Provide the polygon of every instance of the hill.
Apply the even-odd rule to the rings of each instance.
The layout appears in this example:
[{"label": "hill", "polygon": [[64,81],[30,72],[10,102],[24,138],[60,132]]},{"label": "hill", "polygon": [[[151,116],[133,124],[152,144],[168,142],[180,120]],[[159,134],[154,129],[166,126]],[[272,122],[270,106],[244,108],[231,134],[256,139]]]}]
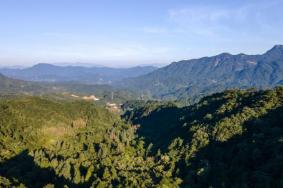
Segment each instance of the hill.
[{"label": "hill", "polygon": [[199,102],[191,106],[179,107],[173,103],[153,102],[145,102],[127,103],[128,110],[122,119],[117,115],[91,103],[79,101],[57,101],[36,97],[21,97],[0,100],[0,187],[7,187],[19,186],[24,187],[168,187],[189,187],[193,188],[210,187],[282,187],[283,133],[283,87],[277,87],[272,90],[229,90],[202,98]]},{"label": "hill", "polygon": [[0,120],[1,124],[0,131],[0,187],[12,187],[16,186],[23,187],[62,187],[66,186],[71,187],[118,187],[122,186],[131,187],[152,187],[164,184],[161,180],[167,177],[170,181],[165,184],[174,186],[178,185],[181,181],[169,175],[163,174],[166,170],[164,165],[153,160],[149,155],[143,144],[143,141],[135,136],[135,128],[124,122],[116,115],[111,113],[105,109],[90,103],[78,101],[72,102],[47,100],[42,98],[34,97],[20,97],[12,99],[0,99]]},{"label": "hill", "polygon": [[275,45],[272,49],[261,55],[247,55],[243,54],[233,55],[226,53],[211,57],[204,57],[199,59],[185,60],[173,63],[165,67],[156,70],[146,75],[143,75],[136,78],[127,79],[120,83],[120,85],[134,90],[139,90],[146,95],[151,95],[155,98],[162,99],[180,99],[189,97],[194,99],[209,94],[233,88],[248,88],[252,87],[261,88],[266,88],[273,87],[277,85],[282,85],[283,81],[283,45]]},{"label": "hill", "polygon": [[26,81],[9,78],[1,74],[0,75],[0,97],[6,96],[6,97],[19,95],[38,96],[42,96],[54,98],[73,100],[81,99],[85,96],[94,95],[99,98],[99,103],[102,104],[109,102],[121,103],[130,100],[138,99],[138,95],[133,92],[123,89],[117,89],[109,85],[82,84],[69,82],[63,83],[54,83],[38,82]]},{"label": "hill", "polygon": [[125,118],[136,125],[141,125],[137,132],[140,137],[144,137],[147,144],[152,147],[155,154],[168,165],[167,167],[173,175],[182,179],[182,187],[282,187],[283,178],[282,175],[283,143],[282,145],[283,131],[282,123],[283,119],[283,88],[279,87],[272,90],[259,91],[251,90],[231,90],[211,95],[200,100],[200,102],[192,106],[180,108],[172,104],[162,104],[150,102],[144,105],[137,104],[135,109],[126,113]]},{"label": "hill", "polygon": [[148,66],[140,67],[140,66],[129,68],[119,68],[97,67],[93,67],[71,66],[58,66],[50,64],[45,64],[41,63],[43,64],[38,64],[28,68],[20,69],[0,69],[0,73],[13,78],[30,81],[58,82],[74,82],[92,84],[108,84],[122,79],[139,76],[151,72],[157,68],[152,66]]},{"label": "hill", "polygon": [[1,95],[10,94],[24,94],[22,93],[31,94],[37,94],[45,92],[49,91],[48,90],[48,88],[43,86],[38,83],[28,82],[20,80],[9,78],[1,74],[0,75],[0,93]]}]

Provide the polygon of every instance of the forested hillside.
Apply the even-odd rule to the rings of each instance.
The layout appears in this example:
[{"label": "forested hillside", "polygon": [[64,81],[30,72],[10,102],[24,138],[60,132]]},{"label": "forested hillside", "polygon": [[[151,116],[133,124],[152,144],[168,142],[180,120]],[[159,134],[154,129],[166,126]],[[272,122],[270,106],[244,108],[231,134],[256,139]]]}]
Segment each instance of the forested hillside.
[{"label": "forested hillside", "polygon": [[10,187],[14,186],[27,187],[39,187],[56,185],[56,187],[63,187],[63,185],[70,187],[142,187],[151,187],[164,184],[161,180],[168,179],[165,183],[171,187],[177,186],[180,182],[179,178],[174,178],[169,174],[165,174],[167,171],[161,162],[157,161],[152,157],[148,156],[148,150],[144,148],[143,141],[137,138],[135,134],[136,128],[125,123],[120,119],[118,115],[113,114],[102,108],[86,102],[70,102],[58,101],[56,102],[44,99],[31,97],[28,98],[25,97],[16,99],[2,99],[0,102],[0,152],[0,187]]},{"label": "forested hillside", "polygon": [[283,0],[238,0],[234,1],[222,0],[215,1],[209,0],[103,0],[0,0],[0,188],[283,188]]},{"label": "forested hillside", "polygon": [[283,187],[283,181],[283,141],[283,87],[278,87],[272,90],[229,90],[211,95],[202,99],[198,103],[191,106],[179,107],[174,103],[152,102],[144,102],[128,103],[124,108],[129,110],[124,114],[122,119],[116,114],[111,113],[105,109],[90,103],[80,101],[70,102],[32,97],[20,97],[12,99],[1,99],[0,104],[0,160],[0,182],[1,187],[12,187],[12,185],[24,187],[64,187],[138,187],[253,187]]},{"label": "forested hillside", "polygon": [[118,89],[113,87],[109,85],[104,85],[82,84],[70,82],[66,83],[52,83],[36,82],[19,80],[7,77],[1,74],[0,75],[0,96],[20,95],[37,96],[50,96],[60,98],[71,99],[75,99],[78,97],[71,97],[74,96],[78,96],[81,98],[84,96],[94,95],[100,99],[99,103],[105,103],[110,101],[112,102],[121,103],[130,100],[137,99],[139,96],[135,92],[131,92],[127,90],[123,89]]},{"label": "forested hillside", "polygon": [[44,87],[37,83],[21,81],[21,80],[12,79],[0,74],[0,94],[4,94],[19,93],[32,93],[36,94],[40,93],[47,92],[48,88]]},{"label": "forested hillside", "polygon": [[185,99],[189,98],[194,100],[213,93],[223,91],[226,89],[243,88],[241,89],[253,87],[262,89],[271,88],[275,86],[283,84],[283,45],[277,45],[262,55],[251,55],[241,54],[233,55],[228,53],[224,53],[210,57],[205,57],[198,59],[185,60],[174,62],[167,66],[156,70],[148,74],[140,76],[135,78],[127,79],[120,83],[120,86],[140,91],[141,94],[153,96],[153,97],[159,99]]},{"label": "forested hillside", "polygon": [[126,113],[125,118],[136,124],[141,124],[137,132],[140,137],[144,137],[147,145],[153,146],[153,153],[166,163],[168,168],[174,177],[178,177],[182,179],[181,187],[283,187],[282,167],[283,153],[283,129],[282,125],[283,119],[283,88],[280,87],[273,90],[260,91],[248,90],[232,90],[214,94],[204,98],[198,103],[190,107],[179,108],[171,104],[160,105],[151,102],[141,107],[138,104],[136,110]]}]

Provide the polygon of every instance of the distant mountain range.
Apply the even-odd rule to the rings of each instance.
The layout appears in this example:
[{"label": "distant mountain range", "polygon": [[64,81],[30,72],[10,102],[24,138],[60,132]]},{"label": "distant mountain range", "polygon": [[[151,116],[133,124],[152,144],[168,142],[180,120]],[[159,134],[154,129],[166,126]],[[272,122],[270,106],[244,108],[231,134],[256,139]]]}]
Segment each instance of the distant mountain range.
[{"label": "distant mountain range", "polygon": [[74,82],[92,84],[111,84],[112,82],[122,80],[122,79],[134,77],[149,73],[158,68],[151,66],[140,66],[129,68],[120,68],[98,67],[94,67],[72,66],[58,66],[50,64],[38,64],[31,67],[22,69],[8,68],[4,68],[0,69],[0,73],[9,77],[29,81],[33,81],[56,82]]},{"label": "distant mountain range", "polygon": [[248,87],[265,88],[272,87],[278,85],[283,85],[283,45],[277,45],[262,55],[248,55],[244,54],[232,55],[228,53],[224,53],[210,57],[205,57],[198,59],[184,60],[176,62],[147,74],[135,78],[125,79],[117,85],[139,91],[144,94],[151,95],[156,98],[177,99],[189,97],[198,97],[231,88],[250,88]]},{"label": "distant mountain range", "polygon": [[[7,68],[0,69],[0,73],[11,78],[29,81],[49,82],[58,84],[67,82],[72,84],[67,86],[69,91],[73,84],[109,84],[120,89],[122,88],[133,91],[141,96],[158,99],[186,100],[189,98],[194,101],[204,96],[212,93],[234,88],[249,88],[253,87],[261,89],[273,87],[279,85],[283,85],[283,45],[277,45],[262,55],[250,55],[242,54],[232,55],[228,53],[224,53],[210,57],[204,57],[199,59],[183,60],[178,62],[174,62],[167,66],[160,68],[152,66],[142,66],[130,68],[87,67],[79,66],[59,66],[48,64],[37,64],[32,67],[23,69]],[[24,83],[18,80],[14,80],[5,85],[12,87],[12,83],[16,83],[16,87],[21,86],[20,89],[32,87],[41,84],[29,83]],[[81,86],[75,88],[85,88],[89,91],[91,87]]]}]

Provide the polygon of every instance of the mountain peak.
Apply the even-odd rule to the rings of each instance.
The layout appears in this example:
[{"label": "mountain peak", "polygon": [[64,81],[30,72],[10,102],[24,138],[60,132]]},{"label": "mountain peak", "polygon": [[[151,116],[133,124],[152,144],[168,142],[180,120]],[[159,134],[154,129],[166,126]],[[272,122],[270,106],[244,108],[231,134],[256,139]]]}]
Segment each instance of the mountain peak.
[{"label": "mountain peak", "polygon": [[36,64],[33,66],[27,69],[30,69],[28,70],[39,71],[44,71],[42,70],[47,71],[56,71],[57,67],[57,66],[51,64],[45,63],[39,63],[37,64]]},{"label": "mountain peak", "polygon": [[276,45],[271,49],[283,49],[283,45]]},{"label": "mountain peak", "polygon": [[232,56],[232,54],[225,52],[220,54],[216,55],[219,57],[227,57]]},{"label": "mountain peak", "polygon": [[269,55],[267,56],[278,58],[283,57],[283,45],[275,45],[274,47],[267,51],[264,55]]},{"label": "mountain peak", "polygon": [[39,63],[37,64],[36,64],[32,67],[53,67],[56,66],[51,64],[45,63]]}]

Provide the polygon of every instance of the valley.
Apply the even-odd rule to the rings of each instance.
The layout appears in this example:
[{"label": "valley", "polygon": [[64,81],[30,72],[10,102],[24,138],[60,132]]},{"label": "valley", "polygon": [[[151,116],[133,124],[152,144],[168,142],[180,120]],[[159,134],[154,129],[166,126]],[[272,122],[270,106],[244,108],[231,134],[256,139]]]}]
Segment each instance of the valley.
[{"label": "valley", "polygon": [[239,0],[235,1],[187,0],[170,1],[158,0],[102,0],[1,0],[0,8],[0,188],[283,188],[283,10],[283,0]]},{"label": "valley", "polygon": [[[283,128],[281,124],[283,116],[283,102],[282,73],[283,51],[281,46],[275,46],[272,50],[261,56],[232,55],[226,54],[198,60],[181,61],[135,77],[118,80],[115,84],[81,83],[73,80],[51,81],[19,80],[17,74],[12,78],[0,75],[0,187],[113,187],[262,187],[282,187],[282,150]],[[177,88],[182,85],[186,87],[194,83],[203,88],[192,90]],[[189,78],[183,79],[186,75],[191,75],[189,69],[201,76],[192,75],[195,80]],[[222,75],[219,67],[225,67]],[[179,76],[175,75],[170,71],[177,71]],[[206,64],[206,69],[198,67]],[[170,97],[165,93],[170,91]],[[211,78],[215,82],[208,82]],[[155,85],[157,79],[160,84]],[[230,79],[225,79],[228,74]]]}]

